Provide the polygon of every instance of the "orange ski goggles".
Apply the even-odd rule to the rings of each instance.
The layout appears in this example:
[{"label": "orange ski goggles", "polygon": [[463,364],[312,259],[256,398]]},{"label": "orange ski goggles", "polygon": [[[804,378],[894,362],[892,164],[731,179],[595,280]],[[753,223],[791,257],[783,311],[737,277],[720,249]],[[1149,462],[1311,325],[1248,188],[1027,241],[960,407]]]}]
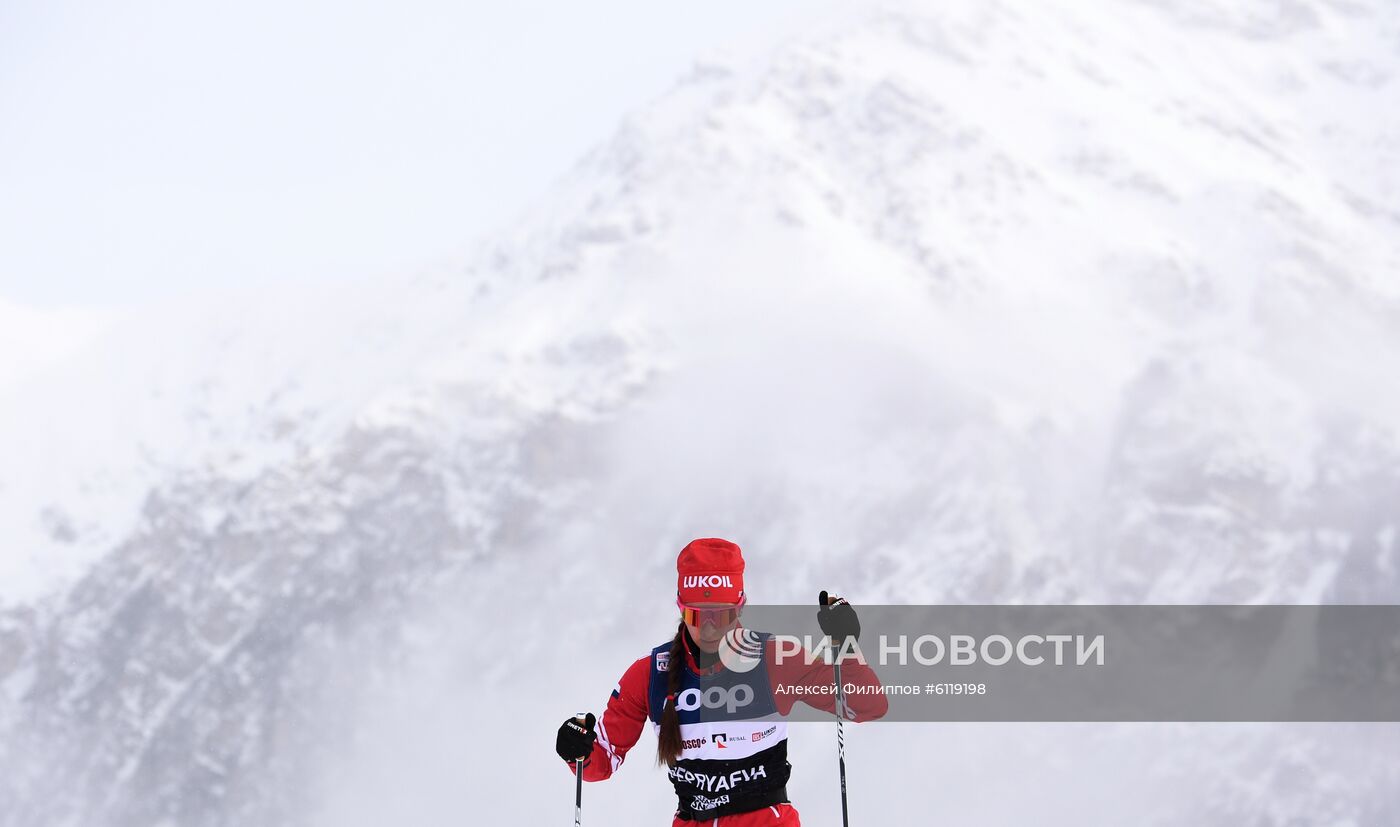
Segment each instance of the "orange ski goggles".
[{"label": "orange ski goggles", "polygon": [[727,626],[733,624],[741,614],[741,610],[746,601],[746,597],[742,596],[737,604],[713,607],[701,607],[688,605],[677,599],[677,605],[681,612],[681,618],[687,625],[701,626],[707,623],[712,623],[718,626]]}]

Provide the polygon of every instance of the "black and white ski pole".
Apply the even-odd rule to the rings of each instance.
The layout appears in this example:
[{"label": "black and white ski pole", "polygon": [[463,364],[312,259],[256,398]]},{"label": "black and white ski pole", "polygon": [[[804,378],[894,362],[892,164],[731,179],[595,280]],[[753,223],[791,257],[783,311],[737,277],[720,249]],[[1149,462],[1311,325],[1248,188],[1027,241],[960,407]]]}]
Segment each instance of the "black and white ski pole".
[{"label": "black and white ski pole", "polygon": [[[586,758],[577,758],[576,765],[575,827],[581,827],[581,807],[583,780],[583,769]],[[593,713],[579,713],[576,718],[582,726],[584,731],[590,732],[594,729],[595,719]]]},{"label": "black and white ski pole", "polygon": [[842,686],[839,658],[835,666],[835,679],[837,687],[837,721],[838,753],[843,827],[849,827],[848,814],[846,772],[844,756],[843,716],[845,707]]},{"label": "black and white ski pole", "polygon": [[[846,770],[844,759],[844,738],[843,721],[845,713],[844,691],[841,676],[840,654],[839,650],[834,660],[834,675],[836,687],[836,716],[838,743],[838,756],[843,827],[849,827],[847,795]],[[819,604],[821,612],[829,609],[827,591],[822,591],[819,596]],[[832,644],[836,643],[835,638],[830,638]]]},{"label": "black and white ski pole", "polygon": [[580,827],[581,823],[581,801],[583,781],[583,759],[576,759],[576,798],[575,821],[575,827]]}]

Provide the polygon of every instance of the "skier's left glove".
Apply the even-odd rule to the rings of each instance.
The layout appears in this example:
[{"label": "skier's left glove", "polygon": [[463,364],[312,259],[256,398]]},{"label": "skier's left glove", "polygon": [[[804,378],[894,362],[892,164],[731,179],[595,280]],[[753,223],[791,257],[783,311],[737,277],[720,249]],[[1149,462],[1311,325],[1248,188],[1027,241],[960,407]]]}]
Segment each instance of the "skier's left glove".
[{"label": "skier's left glove", "polygon": [[854,609],[845,599],[835,596],[828,596],[827,591],[821,591],[819,596],[818,622],[823,632],[830,637],[838,647],[844,645],[846,639],[858,639],[860,632],[860,625]]}]

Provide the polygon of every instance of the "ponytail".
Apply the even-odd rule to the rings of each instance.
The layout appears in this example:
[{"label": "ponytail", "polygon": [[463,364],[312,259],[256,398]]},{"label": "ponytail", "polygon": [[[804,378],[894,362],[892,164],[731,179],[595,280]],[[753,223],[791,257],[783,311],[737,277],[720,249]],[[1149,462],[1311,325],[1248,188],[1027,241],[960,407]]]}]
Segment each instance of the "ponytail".
[{"label": "ponytail", "polygon": [[670,650],[667,678],[667,694],[659,722],[657,764],[674,767],[682,752],[682,741],[678,711],[676,707],[676,697],[679,692],[685,665],[685,625],[680,623]]}]

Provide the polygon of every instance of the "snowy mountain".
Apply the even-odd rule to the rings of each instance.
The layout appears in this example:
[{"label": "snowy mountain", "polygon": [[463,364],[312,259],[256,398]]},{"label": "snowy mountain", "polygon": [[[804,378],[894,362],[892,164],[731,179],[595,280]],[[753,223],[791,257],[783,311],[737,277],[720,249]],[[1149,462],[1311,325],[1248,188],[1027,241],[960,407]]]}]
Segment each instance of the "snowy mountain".
[{"label": "snowy mountain", "polygon": [[[551,729],[576,708],[599,707],[627,662],[670,635],[673,555],[691,536],[731,536],[745,546],[756,601],[806,603],[823,587],[865,602],[1395,602],[1400,596],[1395,503],[1400,501],[1400,394],[1387,379],[1400,357],[1400,114],[1395,106],[1400,10],[1386,3],[962,3],[853,12],[800,33],[757,64],[703,61],[667,95],[632,117],[509,231],[438,271],[340,288],[164,307],[111,324],[94,345],[7,387],[0,415],[0,826],[537,822],[564,815],[571,784],[547,746]],[[892,822],[917,802],[930,821],[1083,823],[1086,805],[1106,823],[1383,823],[1394,814],[1394,727],[881,725],[847,734],[858,814]],[[639,823],[671,812],[645,738],[619,779],[589,787],[587,808],[603,822]],[[832,823],[830,732],[794,726],[794,796],[809,824]]]}]

